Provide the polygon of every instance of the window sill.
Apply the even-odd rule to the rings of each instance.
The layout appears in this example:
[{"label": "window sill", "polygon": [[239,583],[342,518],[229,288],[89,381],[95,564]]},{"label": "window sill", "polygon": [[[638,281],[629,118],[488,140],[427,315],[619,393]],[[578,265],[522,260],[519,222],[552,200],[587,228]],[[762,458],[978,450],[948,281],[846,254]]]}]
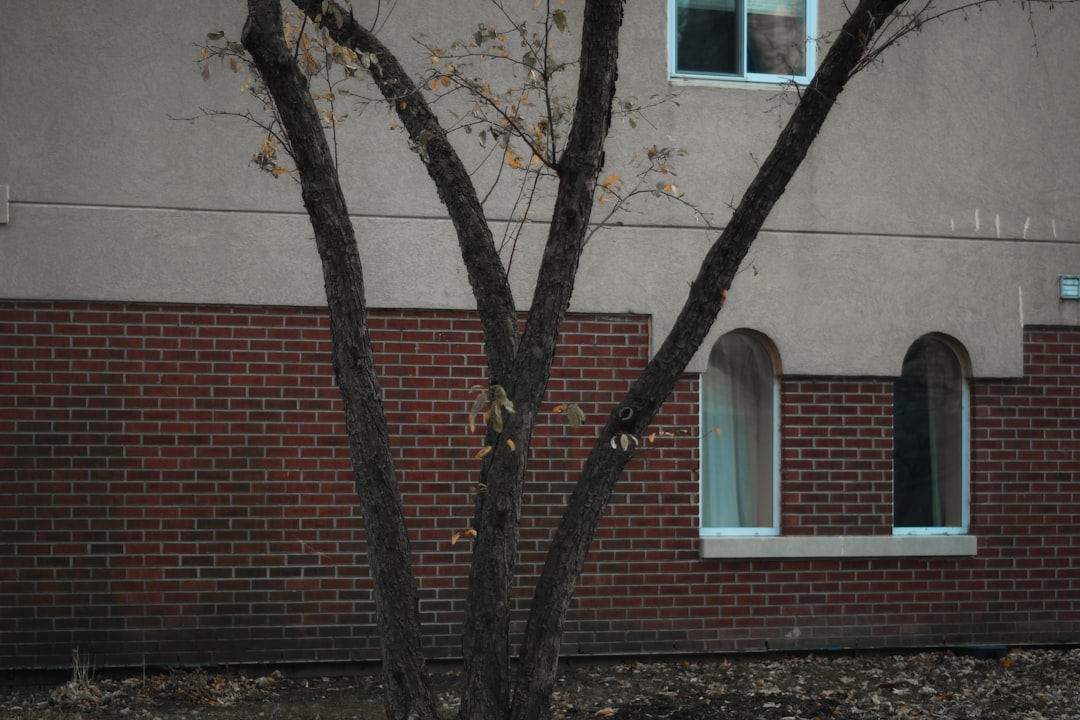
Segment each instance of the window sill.
[{"label": "window sill", "polygon": [[976,556],[978,546],[977,537],[970,535],[913,535],[909,536],[796,536],[774,537],[701,537],[700,542],[700,557],[708,559],[777,559],[832,558],[909,557],[953,557]]},{"label": "window sill", "polygon": [[773,91],[800,88],[805,88],[809,83],[811,79],[795,78],[779,78],[774,80],[754,79],[735,77],[705,77],[683,76],[669,76],[668,81],[671,86],[690,87],[715,87],[755,90],[769,90]]}]

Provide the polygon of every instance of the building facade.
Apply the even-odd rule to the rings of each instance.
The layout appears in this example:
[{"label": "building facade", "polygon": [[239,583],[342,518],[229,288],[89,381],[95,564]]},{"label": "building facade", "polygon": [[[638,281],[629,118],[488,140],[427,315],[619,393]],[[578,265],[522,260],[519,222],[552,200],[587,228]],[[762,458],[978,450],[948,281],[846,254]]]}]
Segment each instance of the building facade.
[{"label": "building facade", "polygon": [[[667,433],[639,453],[613,497],[570,610],[564,652],[591,655],[1080,642],[1080,308],[1072,283],[1080,268],[1080,96],[1066,70],[1080,62],[1078,13],[995,7],[925,26],[855,78],[749,254],[715,328],[654,424]],[[0,220],[0,480],[0,668],[65,666],[76,646],[103,665],[367,661],[378,654],[364,543],[329,350],[320,269],[296,184],[252,168],[261,135],[233,117],[194,117],[243,102],[243,77],[219,63],[202,79],[198,48],[210,30],[238,38],[244,6],[203,2],[74,7],[60,2],[10,3],[0,55],[0,184],[8,189]],[[424,172],[384,108],[357,106],[339,138],[340,162],[363,258],[377,354],[410,527],[430,655],[456,658],[469,547],[451,539],[472,517],[479,438],[466,427],[472,386],[486,382],[481,333],[452,230]],[[844,18],[830,7],[774,2],[739,15],[723,2],[672,2],[627,7],[618,95],[640,101],[678,91],[639,122],[617,119],[607,153],[612,168],[650,145],[685,148],[674,169],[685,196],[720,226],[790,111],[791,93],[776,82],[811,68]],[[678,203],[638,204],[589,241],[532,457],[521,543],[518,613],[522,621],[546,545],[597,426],[663,340],[711,237]],[[485,2],[466,3],[449,18],[402,1],[381,32],[419,74],[430,60],[413,36],[448,42],[494,20]],[[514,245],[511,280],[525,307],[539,258],[542,223],[534,222]],[[508,226],[515,219],[514,192],[501,186],[490,197],[489,216]],[[572,429],[554,408],[571,402],[586,411],[586,426]],[[783,53],[766,49],[792,33],[815,39]],[[716,54],[704,38],[730,38],[736,52]],[[482,150],[461,133],[467,158]]]}]

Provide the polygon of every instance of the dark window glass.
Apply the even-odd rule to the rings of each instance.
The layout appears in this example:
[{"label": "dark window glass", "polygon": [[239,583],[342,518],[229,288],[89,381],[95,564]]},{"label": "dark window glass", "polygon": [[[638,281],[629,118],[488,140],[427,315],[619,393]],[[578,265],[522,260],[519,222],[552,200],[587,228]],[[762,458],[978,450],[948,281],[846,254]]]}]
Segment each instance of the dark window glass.
[{"label": "dark window glass", "polygon": [[963,503],[964,499],[964,380],[960,363],[956,355],[945,342],[931,337],[919,339],[909,350],[904,361],[901,376],[894,382],[894,526],[899,527],[961,527],[964,523]]}]

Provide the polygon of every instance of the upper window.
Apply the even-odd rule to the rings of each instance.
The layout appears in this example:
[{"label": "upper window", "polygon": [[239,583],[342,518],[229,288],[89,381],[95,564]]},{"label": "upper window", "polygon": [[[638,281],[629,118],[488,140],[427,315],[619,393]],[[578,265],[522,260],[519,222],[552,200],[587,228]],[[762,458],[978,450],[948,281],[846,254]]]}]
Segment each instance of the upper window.
[{"label": "upper window", "polygon": [[914,343],[905,356],[901,375],[894,383],[894,534],[966,532],[968,517],[968,459],[967,387],[960,360],[948,342],[933,336],[925,336]]},{"label": "upper window", "polygon": [[741,534],[776,535],[779,529],[778,454],[778,380],[772,354],[762,338],[750,332],[736,331],[722,336],[713,347],[702,381],[701,508],[701,531],[702,535]]},{"label": "upper window", "polygon": [[808,36],[815,23],[815,0],[669,0],[669,47],[672,76],[685,78],[726,79],[766,82],[808,82],[814,70],[814,41]]}]

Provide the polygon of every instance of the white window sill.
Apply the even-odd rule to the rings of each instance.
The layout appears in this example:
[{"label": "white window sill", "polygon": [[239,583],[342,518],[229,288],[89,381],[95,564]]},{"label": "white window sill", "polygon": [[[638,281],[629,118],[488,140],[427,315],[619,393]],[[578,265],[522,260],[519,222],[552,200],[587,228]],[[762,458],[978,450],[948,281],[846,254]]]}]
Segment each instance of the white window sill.
[{"label": "white window sill", "polygon": [[720,76],[716,77],[668,76],[669,84],[673,86],[690,87],[715,87],[755,90],[766,90],[775,91],[798,87],[805,88],[810,82],[810,78],[779,78],[770,80]]},{"label": "white window sill", "polygon": [[908,557],[952,557],[973,556],[977,554],[977,537],[970,535],[912,535],[908,536],[822,536],[746,537],[721,536],[700,538],[700,557],[710,559],[776,559],[831,558]]}]

